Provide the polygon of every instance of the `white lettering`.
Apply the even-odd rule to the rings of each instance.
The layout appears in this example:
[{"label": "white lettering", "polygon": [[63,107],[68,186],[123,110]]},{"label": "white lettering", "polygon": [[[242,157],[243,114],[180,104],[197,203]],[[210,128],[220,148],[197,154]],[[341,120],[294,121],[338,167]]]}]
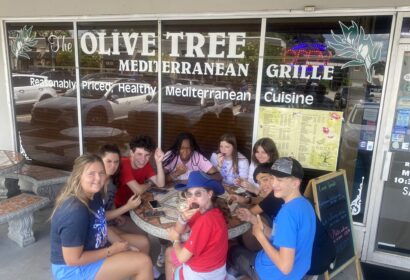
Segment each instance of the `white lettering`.
[{"label": "white lettering", "polygon": [[244,47],[245,45],[245,43],[246,33],[242,33],[230,32],[229,34],[228,32],[229,40],[229,51],[227,57],[228,58],[243,58],[246,56],[245,55],[244,51],[238,54],[237,51],[237,47],[240,46]]},{"label": "white lettering", "polygon": [[155,49],[154,47],[152,51],[149,51],[149,47],[151,46],[155,47],[155,33],[142,33],[142,40],[143,44],[141,56],[155,56]]},{"label": "white lettering", "polygon": [[[225,53],[226,52],[222,51],[219,53],[217,53],[217,47],[220,46],[225,46],[225,41],[224,36],[225,38],[225,33],[221,33],[223,32],[219,33],[209,33],[210,44],[209,45],[209,53],[208,57],[213,58],[223,58]],[[220,38],[222,38],[222,40],[218,40],[218,36]]]},{"label": "white lettering", "polygon": [[[201,58],[205,57],[204,52],[203,54],[202,47],[203,47],[205,43],[205,39],[203,35],[199,33],[186,33],[187,41],[187,50],[186,57],[196,57]],[[196,42],[195,44],[195,40],[196,38]],[[195,56],[194,54],[195,51]]]},{"label": "white lettering", "polygon": [[[97,39],[94,34],[90,32],[86,32],[81,37],[80,42],[81,48],[85,54],[92,54],[96,52],[98,46]],[[88,50],[87,42],[87,38],[89,39],[91,44],[91,48],[89,49]]]}]

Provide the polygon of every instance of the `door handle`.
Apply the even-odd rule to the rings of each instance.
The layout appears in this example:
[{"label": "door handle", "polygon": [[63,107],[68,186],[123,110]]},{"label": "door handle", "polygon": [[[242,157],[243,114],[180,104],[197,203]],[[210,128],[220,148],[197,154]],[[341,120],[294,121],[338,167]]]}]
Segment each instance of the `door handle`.
[{"label": "door handle", "polygon": [[387,181],[388,180],[389,170],[390,172],[390,167],[392,152],[388,151],[386,151],[384,152],[383,161],[383,165],[381,174],[381,178],[383,181]]}]

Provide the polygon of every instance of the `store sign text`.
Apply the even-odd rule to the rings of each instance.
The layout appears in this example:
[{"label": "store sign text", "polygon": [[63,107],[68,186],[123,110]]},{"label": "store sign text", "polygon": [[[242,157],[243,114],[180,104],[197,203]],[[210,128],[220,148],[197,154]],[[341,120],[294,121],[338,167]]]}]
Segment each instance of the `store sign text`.
[{"label": "store sign text", "polygon": [[[208,36],[206,37],[200,33],[187,33],[181,32],[175,33],[167,32],[165,36],[167,40],[171,39],[171,51],[168,56],[175,57],[181,57],[180,43],[185,39],[186,52],[184,57],[211,58],[244,58],[244,52],[237,53],[238,47],[245,46],[245,33],[229,32],[208,33]],[[155,43],[156,33],[121,32],[123,33],[115,32],[111,33],[112,39],[112,48],[106,46],[107,41],[106,32],[100,32],[96,34],[91,32],[86,32],[81,37],[80,43],[83,53],[90,54],[97,52],[101,55],[120,55],[120,43],[124,44],[128,55],[134,55],[138,39],[142,40],[142,56],[156,56]],[[207,40],[210,47],[205,55],[204,51],[204,47]],[[228,54],[220,48],[226,46],[228,44]],[[89,41],[90,46],[86,45]]]},{"label": "store sign text", "polygon": [[[245,46],[246,33],[238,32],[224,32],[208,33],[206,36],[200,33],[168,32],[164,36],[170,43],[169,57],[176,58],[182,57],[189,58],[200,58],[217,59],[221,58],[236,59],[243,59],[245,55],[244,51],[239,51],[239,48]],[[120,46],[125,47],[125,52],[130,56],[134,56],[137,52],[137,42],[141,44],[141,48],[140,53],[142,57],[152,57],[156,56],[156,34],[151,32],[135,32],[131,33],[127,32],[113,32],[109,38],[105,32],[91,33],[93,32],[86,32],[81,36],[80,43],[82,51],[86,54],[90,55],[96,53],[103,55],[121,55]],[[235,63],[218,63],[198,62],[196,63],[179,61],[162,61],[161,68],[163,73],[208,75],[227,76],[248,76],[248,72],[249,64]],[[141,60],[119,59],[119,71],[154,72],[158,72],[159,68],[156,61],[140,59]]]},{"label": "store sign text", "polygon": [[[319,68],[323,68],[323,76],[318,73],[319,66],[315,65],[314,66],[304,65],[293,65],[283,64],[279,65],[275,64],[272,64],[267,67],[266,71],[266,75],[271,78],[278,78],[299,79],[332,80],[333,78],[334,66],[322,66]],[[312,69],[311,74],[307,74],[308,67]]]}]

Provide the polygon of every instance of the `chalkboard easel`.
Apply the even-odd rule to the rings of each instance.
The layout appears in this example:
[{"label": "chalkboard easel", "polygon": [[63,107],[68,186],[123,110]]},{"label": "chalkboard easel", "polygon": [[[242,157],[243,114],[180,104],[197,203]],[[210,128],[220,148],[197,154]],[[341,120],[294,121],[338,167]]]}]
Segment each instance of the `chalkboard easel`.
[{"label": "chalkboard easel", "polygon": [[324,226],[327,230],[335,245],[336,249],[336,259],[332,268],[325,273],[325,279],[329,280],[355,261],[356,274],[358,280],[362,280],[362,275],[359,261],[354,246],[349,196],[345,171],[340,170],[310,180],[304,194],[308,198],[313,199],[316,213]]}]

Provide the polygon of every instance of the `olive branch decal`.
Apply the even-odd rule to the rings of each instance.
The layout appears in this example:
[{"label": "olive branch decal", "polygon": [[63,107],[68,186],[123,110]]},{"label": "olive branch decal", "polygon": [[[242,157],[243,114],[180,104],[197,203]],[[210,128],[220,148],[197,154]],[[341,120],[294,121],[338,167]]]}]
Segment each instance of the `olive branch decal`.
[{"label": "olive branch decal", "polygon": [[339,22],[343,35],[336,35],[331,29],[332,36],[335,42],[329,42],[329,45],[335,49],[337,56],[347,58],[353,58],[348,62],[341,66],[341,69],[354,66],[364,66],[366,70],[367,80],[370,84],[372,82],[371,67],[380,60],[381,54],[382,44],[375,45],[371,39],[370,35],[366,35],[362,26],[360,26],[360,31],[357,24],[352,20],[352,26],[348,27],[339,21]]},{"label": "olive branch decal", "polygon": [[25,26],[23,28],[18,31],[17,30],[17,35],[13,42],[12,41],[11,50],[13,54],[14,54],[16,58],[20,57],[24,57],[25,58],[30,59],[28,53],[31,49],[33,47],[37,44],[38,40],[35,39],[34,35],[31,34],[33,26],[29,27]]}]

